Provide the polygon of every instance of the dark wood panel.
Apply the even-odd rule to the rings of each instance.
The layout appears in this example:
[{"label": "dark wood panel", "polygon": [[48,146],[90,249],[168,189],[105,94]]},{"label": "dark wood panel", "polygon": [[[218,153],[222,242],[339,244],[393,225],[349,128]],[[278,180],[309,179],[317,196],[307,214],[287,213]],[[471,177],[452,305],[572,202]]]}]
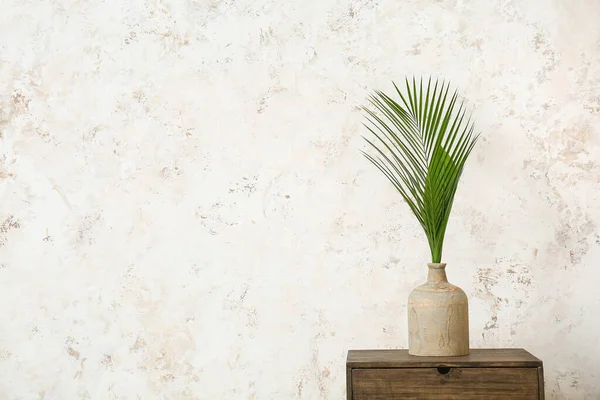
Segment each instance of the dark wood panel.
[{"label": "dark wood panel", "polygon": [[352,370],[349,366],[346,369],[346,381],[347,379],[346,390],[347,400],[352,400],[353,389],[352,386]]},{"label": "dark wood panel", "polygon": [[507,399],[516,400],[539,400],[538,387],[538,368],[450,368],[449,372],[445,374],[440,373],[437,368],[398,368],[394,369],[352,369],[352,400],[503,400]]},{"label": "dark wood panel", "polygon": [[545,400],[545,392],[544,379],[543,368],[542,366],[537,368],[538,372],[538,377],[539,395],[539,399],[541,400]]},{"label": "dark wood panel", "polygon": [[347,360],[347,366],[353,368],[401,368],[446,366],[455,367],[541,367],[542,363],[539,359],[523,349],[471,349],[470,354],[466,356],[450,357],[426,357],[412,356],[408,354],[408,350],[349,350]]}]

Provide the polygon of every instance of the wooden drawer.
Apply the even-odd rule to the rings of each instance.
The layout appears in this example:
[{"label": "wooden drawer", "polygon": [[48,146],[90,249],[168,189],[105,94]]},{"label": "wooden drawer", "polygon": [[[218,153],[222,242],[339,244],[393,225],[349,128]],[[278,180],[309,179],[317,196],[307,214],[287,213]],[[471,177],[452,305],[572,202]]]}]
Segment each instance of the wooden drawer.
[{"label": "wooden drawer", "polygon": [[469,356],[459,357],[419,357],[411,356],[404,350],[382,350],[350,351],[347,363],[347,391],[349,400],[484,400],[544,400],[542,362],[522,349],[501,349],[485,350],[473,350]]},{"label": "wooden drawer", "polygon": [[353,400],[448,399],[460,399],[465,400],[484,399],[539,400],[537,368],[459,368],[441,369],[440,373],[437,368],[395,368],[393,369],[356,369],[352,371]]}]

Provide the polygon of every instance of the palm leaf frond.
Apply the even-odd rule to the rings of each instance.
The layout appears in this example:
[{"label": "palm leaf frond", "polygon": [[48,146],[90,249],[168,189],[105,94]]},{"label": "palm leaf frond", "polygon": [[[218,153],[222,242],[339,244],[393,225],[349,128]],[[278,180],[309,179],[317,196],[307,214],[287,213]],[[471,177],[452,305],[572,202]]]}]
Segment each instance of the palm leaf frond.
[{"label": "palm leaf frond", "polygon": [[413,77],[412,81],[406,79],[404,93],[394,82],[394,88],[401,101],[396,100],[381,91],[376,91],[368,98],[369,106],[363,107],[367,121],[365,125],[372,137],[364,139],[375,152],[374,156],[364,151],[365,157],[380,170],[402,196],[424,230],[429,243],[433,263],[441,262],[444,237],[456,191],[465,163],[477,140],[479,134],[474,134],[474,126],[470,117],[466,117],[466,111],[463,103],[458,103],[458,92],[450,92],[450,83],[429,80],[424,84],[422,78],[418,83]]}]

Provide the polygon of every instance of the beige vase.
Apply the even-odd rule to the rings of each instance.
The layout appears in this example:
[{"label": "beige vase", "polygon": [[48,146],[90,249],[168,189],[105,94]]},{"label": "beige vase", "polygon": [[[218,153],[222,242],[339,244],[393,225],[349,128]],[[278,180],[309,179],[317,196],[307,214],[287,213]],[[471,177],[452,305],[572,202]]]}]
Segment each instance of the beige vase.
[{"label": "beige vase", "polygon": [[445,270],[446,263],[427,264],[429,268],[427,282],[413,290],[409,296],[408,307],[409,342],[409,354],[419,356],[459,356],[469,354],[469,339],[468,300],[466,294],[458,287],[448,283]]}]

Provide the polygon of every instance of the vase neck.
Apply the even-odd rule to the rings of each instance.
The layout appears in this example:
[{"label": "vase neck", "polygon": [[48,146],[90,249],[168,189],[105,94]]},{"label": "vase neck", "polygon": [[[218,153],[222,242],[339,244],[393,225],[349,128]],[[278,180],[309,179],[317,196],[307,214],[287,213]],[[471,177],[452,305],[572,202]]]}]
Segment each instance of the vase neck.
[{"label": "vase neck", "polygon": [[448,282],[445,270],[446,264],[444,263],[432,263],[428,264],[428,275],[427,282],[432,284],[443,282]]}]

